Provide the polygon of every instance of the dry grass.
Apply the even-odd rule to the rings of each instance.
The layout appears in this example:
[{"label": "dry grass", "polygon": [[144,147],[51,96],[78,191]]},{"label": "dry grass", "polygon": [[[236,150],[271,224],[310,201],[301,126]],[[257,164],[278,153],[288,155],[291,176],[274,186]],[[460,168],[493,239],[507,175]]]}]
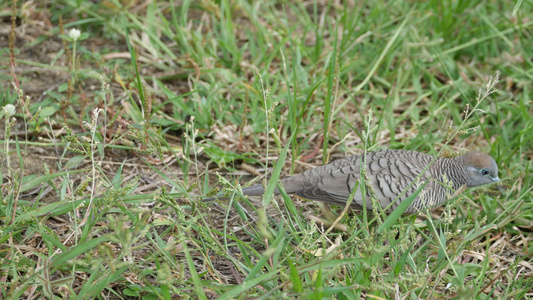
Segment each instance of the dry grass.
[{"label": "dry grass", "polygon": [[[270,298],[521,299],[533,296],[533,209],[531,163],[533,155],[530,90],[531,6],[521,2],[510,8],[507,2],[368,2],[206,2],[88,2],[47,1],[0,5],[2,20],[0,31],[10,37],[1,41],[2,106],[15,105],[15,120],[4,114],[2,148],[2,205],[0,209],[0,299],[29,298],[241,298]],[[441,208],[414,216],[378,216],[348,211],[282,195],[250,198],[237,197],[239,185],[276,179],[341,157],[379,148],[412,149],[437,155],[474,149],[490,153],[497,161],[507,191],[501,193],[484,187],[463,192]],[[232,198],[207,206],[199,200],[222,189]],[[69,33],[72,28],[82,29],[76,42]]]}]

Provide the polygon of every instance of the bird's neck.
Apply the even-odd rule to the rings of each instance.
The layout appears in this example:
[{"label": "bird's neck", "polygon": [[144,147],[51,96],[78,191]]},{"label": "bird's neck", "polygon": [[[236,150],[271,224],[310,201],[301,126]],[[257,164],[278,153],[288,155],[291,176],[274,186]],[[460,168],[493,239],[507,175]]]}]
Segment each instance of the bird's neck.
[{"label": "bird's neck", "polygon": [[456,190],[467,184],[467,176],[468,178],[467,170],[462,161],[460,157],[455,157],[451,158],[439,158],[433,166],[433,170],[437,171],[442,177],[442,174],[446,174],[447,179],[453,182],[452,188]]}]

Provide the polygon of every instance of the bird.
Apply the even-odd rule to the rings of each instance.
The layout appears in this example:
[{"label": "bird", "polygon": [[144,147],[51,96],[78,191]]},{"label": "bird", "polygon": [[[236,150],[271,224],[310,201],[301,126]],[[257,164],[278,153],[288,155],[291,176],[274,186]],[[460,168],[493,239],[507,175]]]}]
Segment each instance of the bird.
[{"label": "bird", "polygon": [[[442,204],[456,191],[464,187],[469,188],[483,185],[499,181],[497,164],[492,157],[482,152],[472,151],[453,157],[437,157],[416,151],[410,150],[395,150],[385,149],[348,157],[334,161],[328,164],[313,168],[298,174],[281,179],[281,184],[286,193],[295,195],[310,200],[314,200],[336,205],[345,206],[354,188],[356,189],[351,205],[354,209],[361,210],[365,207],[368,211],[372,209],[371,193],[383,209],[390,213],[403,201],[425,184],[422,190],[403,213],[405,214],[416,213],[427,208],[434,208]],[[259,184],[241,190],[243,195],[252,196],[262,195],[265,191],[263,185]],[[363,173],[367,187],[364,197],[359,180]],[[210,201],[220,197],[215,196],[203,200]],[[280,194],[280,190],[276,187],[273,194]],[[361,168],[363,160],[365,167]]]}]

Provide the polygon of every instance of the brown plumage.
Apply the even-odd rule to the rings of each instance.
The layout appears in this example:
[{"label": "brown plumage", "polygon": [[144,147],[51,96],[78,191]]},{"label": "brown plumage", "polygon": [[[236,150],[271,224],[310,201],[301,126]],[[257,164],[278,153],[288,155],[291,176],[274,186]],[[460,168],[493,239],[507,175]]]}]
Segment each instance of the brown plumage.
[{"label": "brown plumage", "polygon": [[[489,155],[478,152],[469,152],[453,158],[439,158],[415,151],[401,150],[380,150],[366,154],[366,171],[367,185],[371,184],[375,196],[383,209],[393,203],[387,211],[392,211],[403,201],[417,190],[419,186],[427,182],[423,190],[405,211],[405,213],[412,213],[444,203],[451,194],[463,186],[472,187],[499,181],[498,174],[498,168],[494,160]],[[359,185],[363,155],[357,155],[334,161],[326,165],[314,168],[299,174],[282,179],[281,183],[287,193],[297,195],[303,198],[344,206],[353,188],[357,187],[351,206],[358,209],[363,209],[363,201],[366,201],[366,209],[372,209],[369,188],[364,198]],[[243,194],[252,196],[264,194],[264,189],[262,185],[256,185],[251,187],[243,189]],[[277,187],[274,194],[279,194]],[[206,201],[214,199],[209,197]]]}]

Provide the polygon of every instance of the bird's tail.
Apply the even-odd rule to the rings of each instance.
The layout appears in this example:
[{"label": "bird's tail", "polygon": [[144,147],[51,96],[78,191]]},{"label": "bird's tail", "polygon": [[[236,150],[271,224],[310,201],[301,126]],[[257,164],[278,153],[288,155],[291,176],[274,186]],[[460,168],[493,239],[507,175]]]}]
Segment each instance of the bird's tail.
[{"label": "bird's tail", "polygon": [[[256,196],[261,195],[264,193],[264,189],[262,184],[257,184],[250,187],[246,188],[245,187],[242,191],[243,195],[252,196]],[[217,199],[228,199],[228,197],[220,195],[219,196],[215,196],[202,199],[203,202],[207,202],[216,200]],[[274,192],[274,194],[279,194],[279,191],[277,187]]]},{"label": "bird's tail", "polygon": [[242,190],[244,196],[245,195],[252,196],[256,196],[264,194],[265,191],[263,185],[261,184],[257,184],[250,187],[246,188]]}]

